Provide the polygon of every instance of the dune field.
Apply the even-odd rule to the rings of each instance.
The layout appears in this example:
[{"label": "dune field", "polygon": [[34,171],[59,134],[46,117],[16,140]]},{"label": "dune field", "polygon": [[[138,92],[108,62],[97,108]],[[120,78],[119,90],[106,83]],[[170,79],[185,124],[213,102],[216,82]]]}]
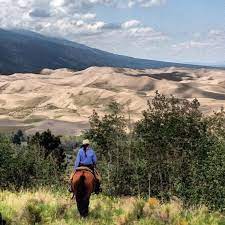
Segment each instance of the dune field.
[{"label": "dune field", "polygon": [[141,117],[141,113],[146,107],[147,100],[151,98],[157,89],[161,93],[168,95],[172,94],[178,97],[187,99],[198,98],[201,104],[201,108],[204,113],[210,113],[219,109],[225,105],[225,70],[215,69],[200,69],[178,68],[173,67],[160,69],[152,69],[138,70],[123,68],[97,67],[91,67],[82,71],[73,71],[65,69],[52,70],[46,69],[42,70],[39,74],[15,74],[8,76],[0,75],[0,126],[3,131],[12,131],[19,128],[25,129],[28,133],[32,133],[45,130],[49,128],[54,132],[58,134],[78,134],[83,130],[88,128],[88,119],[94,109],[102,116],[107,110],[107,106],[110,101],[115,100],[123,106],[123,110],[125,114],[130,114],[132,121],[136,121]]}]

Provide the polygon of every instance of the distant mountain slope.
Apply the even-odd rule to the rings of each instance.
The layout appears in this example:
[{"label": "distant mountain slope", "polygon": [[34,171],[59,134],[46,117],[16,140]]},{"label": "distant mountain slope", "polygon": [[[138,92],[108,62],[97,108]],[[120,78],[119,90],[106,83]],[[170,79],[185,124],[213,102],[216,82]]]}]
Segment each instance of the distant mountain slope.
[{"label": "distant mountain slope", "polygon": [[150,60],[138,59],[114,54],[106,52],[69,41],[65,40],[47,37],[33,32],[21,30],[16,30],[12,31],[0,29],[0,74],[11,74],[17,72],[38,72],[44,68],[56,69],[61,68],[67,68],[81,70],[93,66],[100,66],[123,67],[140,69],[145,68],[156,68],[173,66],[180,67],[184,66],[187,67],[199,67],[196,66],[174,63]]}]

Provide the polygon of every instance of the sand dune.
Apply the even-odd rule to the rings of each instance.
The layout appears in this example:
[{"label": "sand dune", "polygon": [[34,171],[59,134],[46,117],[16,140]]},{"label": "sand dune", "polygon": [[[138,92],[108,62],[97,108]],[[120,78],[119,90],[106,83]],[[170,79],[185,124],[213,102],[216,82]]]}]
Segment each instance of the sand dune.
[{"label": "sand dune", "polygon": [[85,70],[77,72],[65,69],[53,70],[44,69],[40,74],[16,74],[9,76],[0,75],[0,117],[1,121],[6,120],[11,120],[19,122],[28,127],[28,132],[32,132],[50,127],[57,133],[69,133],[65,131],[79,132],[88,126],[88,118],[95,108],[102,116],[107,108],[107,104],[114,99],[123,105],[125,111],[130,110],[133,121],[139,119],[141,115],[141,111],[145,109],[147,99],[151,98],[156,90],[168,95],[173,94],[179,97],[186,98],[198,98],[202,105],[202,110],[207,113],[213,110],[218,110],[221,106],[225,106],[225,71],[217,69],[202,69],[172,68],[138,70],[122,68],[96,67],[91,67]]}]

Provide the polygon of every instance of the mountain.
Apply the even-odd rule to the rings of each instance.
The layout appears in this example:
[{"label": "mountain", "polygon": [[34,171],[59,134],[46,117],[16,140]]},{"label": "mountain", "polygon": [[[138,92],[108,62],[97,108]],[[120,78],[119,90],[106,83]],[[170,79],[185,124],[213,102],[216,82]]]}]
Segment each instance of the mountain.
[{"label": "mountain", "polygon": [[121,67],[141,69],[146,68],[158,68],[174,66],[179,67],[199,67],[190,65],[167,62],[151,60],[139,59],[114,54],[88,47],[84,45],[66,40],[48,37],[42,35],[34,32],[23,30],[6,30],[0,29],[0,74],[10,74],[18,72],[38,72],[45,68],[53,69],[64,68],[79,70],[85,69],[91,66],[100,66]]}]

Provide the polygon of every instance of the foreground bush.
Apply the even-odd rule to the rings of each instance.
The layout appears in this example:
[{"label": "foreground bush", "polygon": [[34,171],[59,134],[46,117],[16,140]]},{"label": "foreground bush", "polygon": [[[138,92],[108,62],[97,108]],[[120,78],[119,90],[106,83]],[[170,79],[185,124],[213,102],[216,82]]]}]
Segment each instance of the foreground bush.
[{"label": "foreground bush", "polygon": [[118,225],[142,225],[161,225],[165,224],[176,225],[217,225],[225,223],[225,218],[219,213],[210,213],[206,207],[202,207],[190,209],[185,209],[182,204],[177,198],[167,203],[161,203],[156,199],[151,199],[147,200],[135,198],[111,198],[103,196],[98,197],[94,196],[92,197],[90,209],[90,216],[85,220],[80,218],[73,201],[71,200],[69,195],[66,195],[60,192],[53,192],[46,190],[38,190],[40,191],[14,193],[6,191],[0,192],[0,211],[4,220],[9,224],[26,225],[38,224],[61,225],[93,225],[98,224],[105,225],[109,225],[113,224]]}]

